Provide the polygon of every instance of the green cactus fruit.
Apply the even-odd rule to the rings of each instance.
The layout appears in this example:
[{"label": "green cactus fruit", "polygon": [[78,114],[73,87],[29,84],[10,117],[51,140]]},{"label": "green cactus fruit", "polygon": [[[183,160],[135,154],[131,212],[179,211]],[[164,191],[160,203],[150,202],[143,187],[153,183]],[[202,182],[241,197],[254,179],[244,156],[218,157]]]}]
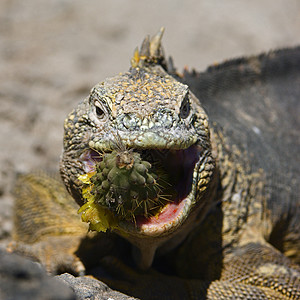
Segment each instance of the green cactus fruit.
[{"label": "green cactus fruit", "polygon": [[164,184],[159,180],[163,177],[162,171],[155,168],[147,161],[143,161],[139,153],[131,150],[115,150],[110,153],[104,153],[102,157],[102,161],[96,165],[96,173],[91,177],[92,189],[92,193],[95,197],[95,202],[104,207],[108,208],[116,214],[120,219],[133,220],[135,216],[140,215],[147,217],[153,215],[163,206],[166,199],[162,200],[160,196],[160,187]]}]

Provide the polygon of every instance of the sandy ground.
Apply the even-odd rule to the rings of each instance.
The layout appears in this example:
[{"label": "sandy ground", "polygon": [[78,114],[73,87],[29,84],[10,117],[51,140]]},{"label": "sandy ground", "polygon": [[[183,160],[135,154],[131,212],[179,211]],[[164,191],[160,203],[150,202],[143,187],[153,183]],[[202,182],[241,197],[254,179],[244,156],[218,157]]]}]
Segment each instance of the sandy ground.
[{"label": "sandy ground", "polygon": [[92,86],[106,77],[127,70],[134,48],[139,45],[146,34],[154,34],[161,26],[165,26],[164,47],[167,54],[172,55],[179,70],[186,65],[203,71],[209,64],[238,56],[255,54],[272,49],[300,44],[300,0],[257,0],[247,1],[229,0],[225,1],[173,0],[113,0],[109,1],[91,0],[53,0],[49,1],[33,0],[0,0],[0,149],[0,239],[4,240],[9,236],[12,226],[11,218],[13,198],[11,192],[15,176],[18,172],[27,172],[38,169],[57,169],[62,146],[62,126],[64,118],[79,101],[85,97]]}]

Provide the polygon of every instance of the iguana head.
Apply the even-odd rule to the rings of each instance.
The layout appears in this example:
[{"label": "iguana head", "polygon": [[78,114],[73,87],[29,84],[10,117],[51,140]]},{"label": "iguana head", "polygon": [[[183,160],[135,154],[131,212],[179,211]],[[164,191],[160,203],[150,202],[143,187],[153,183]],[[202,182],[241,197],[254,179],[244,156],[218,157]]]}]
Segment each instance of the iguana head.
[{"label": "iguana head", "polygon": [[[196,217],[204,216],[211,205],[211,200],[207,195],[214,171],[214,160],[211,153],[210,133],[207,116],[200,104],[187,85],[182,84],[166,72],[160,44],[161,32],[151,40],[145,40],[140,51],[135,53],[129,71],[108,79],[96,85],[91,91],[90,95],[71,112],[65,121],[64,149],[61,165],[62,177],[69,191],[81,206],[86,202],[82,210],[86,214],[84,219],[92,224],[91,229],[113,229],[141,248],[141,244],[148,239],[156,247],[181,232],[193,227]],[[137,182],[132,179],[133,171],[144,178]],[[146,181],[149,174],[153,177],[154,181]],[[107,173],[114,168],[111,177]],[[102,226],[96,226],[100,222]],[[99,192],[97,197],[97,187]]]}]

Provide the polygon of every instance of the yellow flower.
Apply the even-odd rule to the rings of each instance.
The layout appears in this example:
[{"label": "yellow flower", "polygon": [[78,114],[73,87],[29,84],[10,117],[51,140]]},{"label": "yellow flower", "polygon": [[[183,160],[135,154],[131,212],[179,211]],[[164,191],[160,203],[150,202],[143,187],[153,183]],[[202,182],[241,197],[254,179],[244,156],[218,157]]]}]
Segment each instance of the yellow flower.
[{"label": "yellow flower", "polygon": [[101,232],[105,232],[109,229],[113,229],[118,227],[118,223],[116,217],[108,210],[110,209],[105,208],[94,202],[96,197],[91,193],[94,185],[91,183],[90,179],[96,172],[93,172],[85,174],[79,176],[78,179],[84,183],[85,185],[82,190],[82,197],[88,201],[83,205],[81,207],[78,211],[78,213],[82,213],[81,218],[83,222],[89,223],[89,229],[95,231]]}]

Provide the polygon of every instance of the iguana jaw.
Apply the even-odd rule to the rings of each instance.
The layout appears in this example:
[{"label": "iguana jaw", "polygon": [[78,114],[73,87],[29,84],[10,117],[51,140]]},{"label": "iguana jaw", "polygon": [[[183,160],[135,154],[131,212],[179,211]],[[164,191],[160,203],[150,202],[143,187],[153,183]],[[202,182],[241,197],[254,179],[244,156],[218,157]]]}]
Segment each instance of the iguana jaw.
[{"label": "iguana jaw", "polygon": [[[214,193],[216,181],[216,171],[214,173],[215,161],[209,148],[204,151],[202,143],[199,141],[186,149],[179,150],[175,150],[175,156],[170,156],[170,161],[175,161],[175,169],[186,160],[180,160],[177,158],[186,156],[192,160],[186,163],[188,167],[182,169],[188,170],[184,185],[188,187],[179,198],[171,203],[166,204],[164,208],[156,215],[149,218],[141,217],[137,216],[134,221],[115,219],[107,227],[126,239],[132,244],[135,252],[133,256],[136,263],[141,269],[148,269],[151,265],[156,251],[159,247],[162,251],[168,251],[180,244],[190,231],[201,222],[213,205],[214,201]],[[91,159],[93,153],[90,148],[85,154],[86,161],[85,162],[86,170],[91,170]]]},{"label": "iguana jaw", "polygon": [[[147,156],[151,155],[156,157],[156,163],[163,164],[165,168],[173,177],[171,184],[176,188],[176,195],[161,208],[158,212],[151,216],[147,217],[140,215],[135,216],[131,221],[118,218],[118,230],[126,234],[153,237],[169,235],[180,227],[188,217],[196,204],[201,197],[200,193],[197,193],[198,182],[202,171],[206,168],[207,158],[209,155],[209,151],[204,151],[198,142],[186,149],[176,150],[165,149],[157,150],[133,149]],[[92,171],[99,156],[94,150],[90,149],[85,152],[81,157],[84,165],[84,169],[87,173]],[[209,182],[209,176],[204,180],[202,180],[203,190],[207,187],[204,186]],[[162,156],[157,160],[157,151]],[[196,205],[201,207],[201,202]]]}]

